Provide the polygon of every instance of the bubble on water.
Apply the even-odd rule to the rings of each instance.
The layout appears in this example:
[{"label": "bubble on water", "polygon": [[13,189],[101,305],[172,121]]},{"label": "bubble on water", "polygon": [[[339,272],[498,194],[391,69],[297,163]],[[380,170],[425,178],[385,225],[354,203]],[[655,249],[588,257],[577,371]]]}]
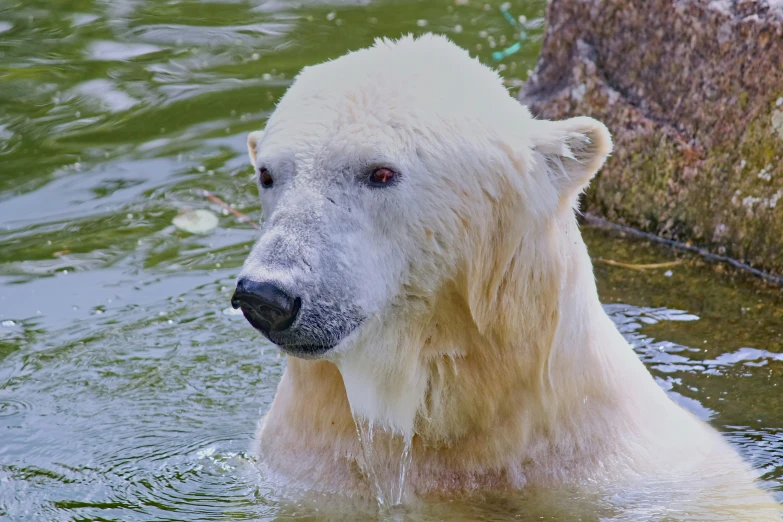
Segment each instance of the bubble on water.
[{"label": "bubble on water", "polygon": [[459,24],[455,26],[453,30],[454,30],[455,33],[462,33],[463,29],[463,27]]},{"label": "bubble on water", "polygon": [[418,21],[417,19],[417,26],[421,27],[425,27],[428,25],[428,21],[423,19],[419,19]]},{"label": "bubble on water", "polygon": [[251,55],[251,59],[254,61],[255,61],[259,60],[260,56],[258,53],[254,53]]},{"label": "bubble on water", "polygon": [[336,17],[336,13],[332,11],[327,14],[326,19],[330,21],[334,20]]},{"label": "bubble on water", "polygon": [[198,166],[197,169],[198,172],[202,173],[206,171],[206,168],[203,166]]},{"label": "bubble on water", "polygon": [[671,277],[673,276],[673,272],[672,270],[668,270],[662,274],[666,277]]},{"label": "bubble on water", "polygon": [[2,327],[10,328],[16,326],[16,324],[14,321],[10,320],[4,320],[0,325],[4,326]]}]

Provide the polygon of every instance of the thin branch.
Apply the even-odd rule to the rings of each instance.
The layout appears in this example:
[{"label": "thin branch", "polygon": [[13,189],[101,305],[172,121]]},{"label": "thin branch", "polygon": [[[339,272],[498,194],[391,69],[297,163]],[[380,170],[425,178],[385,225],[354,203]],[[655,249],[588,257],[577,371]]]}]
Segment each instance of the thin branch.
[{"label": "thin branch", "polygon": [[666,268],[682,264],[682,260],[668,262],[648,264],[634,264],[618,262],[610,259],[598,258],[594,258],[593,262],[600,262],[608,265],[637,270],[644,270],[651,269]]},{"label": "thin branch", "polygon": [[202,196],[207,198],[211,201],[232,214],[241,221],[251,225],[258,230],[262,228],[253,220],[244,214],[233,208],[216,196],[205,189],[197,189],[197,193]]},{"label": "thin branch", "polygon": [[620,231],[632,236],[645,239],[649,241],[666,245],[677,250],[690,252],[698,255],[707,261],[722,263],[727,264],[741,271],[749,273],[769,283],[779,286],[783,286],[783,276],[767,273],[761,270],[754,268],[747,264],[729,257],[712,253],[703,248],[688,245],[672,240],[660,237],[650,233],[644,232],[625,226],[616,224],[588,213],[584,213],[579,217],[583,222],[595,226]]}]

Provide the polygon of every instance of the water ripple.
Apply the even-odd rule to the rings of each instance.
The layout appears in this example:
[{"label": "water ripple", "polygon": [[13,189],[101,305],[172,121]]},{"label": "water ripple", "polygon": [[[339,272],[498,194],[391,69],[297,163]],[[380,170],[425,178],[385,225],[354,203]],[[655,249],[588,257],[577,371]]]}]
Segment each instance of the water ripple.
[{"label": "water ripple", "polygon": [[33,408],[32,405],[28,402],[20,400],[7,398],[0,398],[0,418],[6,418],[21,415]]}]

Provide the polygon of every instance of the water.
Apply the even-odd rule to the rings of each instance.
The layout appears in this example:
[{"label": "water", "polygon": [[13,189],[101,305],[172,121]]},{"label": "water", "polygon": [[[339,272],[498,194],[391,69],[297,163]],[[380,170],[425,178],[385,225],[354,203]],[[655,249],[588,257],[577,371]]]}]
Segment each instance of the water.
[{"label": "water", "polygon": [[[246,158],[245,133],[259,128],[300,68],[370,44],[374,37],[429,30],[446,33],[489,64],[493,53],[514,43],[518,31],[503,18],[496,3],[440,1],[174,1],[130,0],[59,2],[29,0],[0,3],[0,519],[12,520],[368,520],[377,507],[359,506],[347,513],[320,496],[294,501],[259,471],[250,449],[257,422],[269,404],[286,361],[229,308],[235,276],[258,231],[202,195],[207,189],[245,215],[258,217],[260,211]],[[599,264],[596,269],[603,300],[642,358],[672,397],[723,431],[762,473],[770,490],[783,492],[783,405],[780,398],[783,309],[777,296],[688,262],[666,270],[640,272]],[[627,501],[565,490],[447,499],[383,515],[409,520],[610,520],[632,511]],[[543,2],[511,3],[511,14],[526,16],[527,39],[518,53],[500,63],[509,86],[519,85],[535,62],[542,30]],[[628,263],[669,261],[672,254],[588,229],[587,238],[592,255]],[[190,235],[171,224],[182,211],[207,210],[219,216],[217,229],[205,235]],[[404,497],[404,458],[389,488],[388,504]]]},{"label": "water", "polygon": [[[371,423],[359,417],[354,416],[357,433],[362,449],[363,462],[361,463],[362,471],[373,483],[378,504],[382,509],[401,505],[403,500],[410,501],[410,495],[406,495],[406,485],[412,457],[411,449],[413,440],[409,437],[391,436]],[[392,455],[392,460],[388,462],[384,455]]]}]

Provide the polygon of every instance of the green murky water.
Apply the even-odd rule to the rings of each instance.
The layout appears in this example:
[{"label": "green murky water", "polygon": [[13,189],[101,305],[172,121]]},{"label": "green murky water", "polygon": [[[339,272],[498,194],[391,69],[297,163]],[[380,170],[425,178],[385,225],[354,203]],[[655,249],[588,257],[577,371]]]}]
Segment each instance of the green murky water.
[{"label": "green murky water", "polygon": [[[257,232],[203,197],[196,189],[207,189],[252,217],[260,211],[246,161],[245,134],[259,128],[300,67],[370,44],[374,37],[433,31],[445,33],[490,64],[493,52],[515,43],[517,30],[502,17],[497,3],[433,1],[119,0],[27,0],[0,3],[0,518],[10,520],[99,520],[318,519],[317,510],[280,502],[282,492],[259,475],[248,452],[257,421],[270,402],[285,361],[228,307],[235,276]],[[722,430],[763,473],[770,489],[783,492],[783,313],[775,295],[737,284],[691,262],[667,270],[636,271],[599,264],[596,272],[608,310],[660,382],[675,399]],[[526,493],[516,501],[484,499],[394,515],[399,519],[453,519],[454,509],[470,520],[599,519],[605,508],[600,500],[555,498]],[[499,64],[510,86],[518,85],[534,64],[542,29],[544,3],[511,3],[513,16],[525,15],[528,37],[519,53]],[[627,262],[670,261],[671,253],[586,230],[592,255]],[[182,210],[209,209],[220,216],[218,228],[208,235],[189,235],[170,224]]]}]

